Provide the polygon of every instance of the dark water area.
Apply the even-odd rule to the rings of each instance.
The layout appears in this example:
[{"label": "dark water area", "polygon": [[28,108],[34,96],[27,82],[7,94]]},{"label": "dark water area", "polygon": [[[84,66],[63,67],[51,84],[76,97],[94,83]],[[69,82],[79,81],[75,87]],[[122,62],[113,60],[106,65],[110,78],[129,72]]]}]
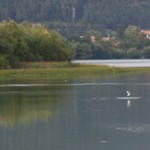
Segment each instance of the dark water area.
[{"label": "dark water area", "polygon": [[[20,84],[0,84],[0,150],[61,150],[120,150],[146,150],[150,149],[150,74],[144,74],[140,75],[135,75],[116,77],[107,77],[99,79],[82,79],[74,81],[70,83],[67,82],[63,84]],[[127,90],[131,92],[131,96],[127,96],[126,92]]]}]

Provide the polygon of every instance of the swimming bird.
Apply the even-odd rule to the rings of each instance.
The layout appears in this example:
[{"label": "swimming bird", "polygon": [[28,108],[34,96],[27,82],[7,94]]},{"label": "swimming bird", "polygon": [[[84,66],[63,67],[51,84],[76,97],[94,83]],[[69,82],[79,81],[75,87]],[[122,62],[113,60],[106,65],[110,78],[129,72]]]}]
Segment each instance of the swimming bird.
[{"label": "swimming bird", "polygon": [[126,92],[128,97],[131,95],[131,92],[127,90]]}]

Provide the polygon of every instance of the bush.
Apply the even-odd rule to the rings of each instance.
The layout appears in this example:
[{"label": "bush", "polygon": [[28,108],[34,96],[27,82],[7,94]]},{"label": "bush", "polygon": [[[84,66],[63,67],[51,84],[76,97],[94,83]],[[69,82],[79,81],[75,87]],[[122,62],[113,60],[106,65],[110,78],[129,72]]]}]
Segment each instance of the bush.
[{"label": "bush", "polygon": [[141,53],[139,49],[138,51],[136,48],[131,48],[127,50],[127,58],[136,59],[140,58],[141,57]]},{"label": "bush", "polygon": [[20,24],[18,24],[14,21],[10,20],[9,21],[0,23],[0,54],[2,55],[0,59],[0,68],[5,68],[9,66],[13,68],[17,68],[20,67],[20,63],[22,62],[33,61],[62,61],[62,60],[66,61],[70,60],[71,49],[69,49],[69,47],[64,41],[62,37],[58,32],[50,30],[46,27],[41,25],[36,27],[31,24],[28,23],[28,25],[24,23]]},{"label": "bush", "polygon": [[9,62],[7,58],[5,57],[7,56],[0,55],[0,69],[10,68],[9,67]]},{"label": "bush", "polygon": [[146,58],[150,58],[150,46],[146,47],[143,49],[143,57]]}]

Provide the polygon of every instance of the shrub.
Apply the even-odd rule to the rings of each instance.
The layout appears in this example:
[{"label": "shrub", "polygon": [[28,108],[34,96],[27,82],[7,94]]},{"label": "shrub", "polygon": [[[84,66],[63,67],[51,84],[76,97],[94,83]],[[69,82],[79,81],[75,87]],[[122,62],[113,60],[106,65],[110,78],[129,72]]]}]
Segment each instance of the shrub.
[{"label": "shrub", "polygon": [[0,56],[0,69],[10,68],[9,67],[9,62],[7,58],[5,57],[7,56],[1,55]]},{"label": "shrub", "polygon": [[143,57],[146,58],[150,58],[150,46],[146,47],[143,49]]}]

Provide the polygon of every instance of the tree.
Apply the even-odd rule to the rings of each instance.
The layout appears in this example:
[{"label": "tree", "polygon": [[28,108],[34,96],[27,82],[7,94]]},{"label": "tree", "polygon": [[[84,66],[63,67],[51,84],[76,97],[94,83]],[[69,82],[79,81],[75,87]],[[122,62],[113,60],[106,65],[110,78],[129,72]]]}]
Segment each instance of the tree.
[{"label": "tree", "polygon": [[123,40],[124,36],[124,33],[125,29],[124,25],[120,24],[117,28],[117,38],[121,40]]},{"label": "tree", "polygon": [[76,49],[76,56],[74,56],[78,59],[88,59],[92,58],[92,48],[90,43],[87,43],[83,42],[79,44]]},{"label": "tree", "polygon": [[124,35],[124,45],[126,48],[130,48],[134,47],[138,49],[142,49],[143,48],[144,38],[143,33],[142,35],[141,30],[140,28],[136,26],[130,26],[132,25],[128,26],[125,30]]},{"label": "tree", "polygon": [[127,57],[127,58],[136,59],[140,58],[141,56],[141,51],[140,51],[135,48],[129,48],[127,51],[127,55],[126,53]]},{"label": "tree", "polygon": [[143,49],[143,54],[144,58],[150,58],[150,46],[146,47]]},{"label": "tree", "polygon": [[42,25],[34,25],[27,22],[22,22],[24,23],[18,24],[10,19],[9,21],[0,23],[0,60],[1,58],[0,66],[2,67],[6,66],[3,64],[7,64],[13,67],[13,68],[18,66],[20,62],[31,61],[59,61],[66,60],[66,61],[70,60],[71,56],[71,50],[64,40],[62,36],[57,32],[52,30],[50,30],[46,27]]}]

